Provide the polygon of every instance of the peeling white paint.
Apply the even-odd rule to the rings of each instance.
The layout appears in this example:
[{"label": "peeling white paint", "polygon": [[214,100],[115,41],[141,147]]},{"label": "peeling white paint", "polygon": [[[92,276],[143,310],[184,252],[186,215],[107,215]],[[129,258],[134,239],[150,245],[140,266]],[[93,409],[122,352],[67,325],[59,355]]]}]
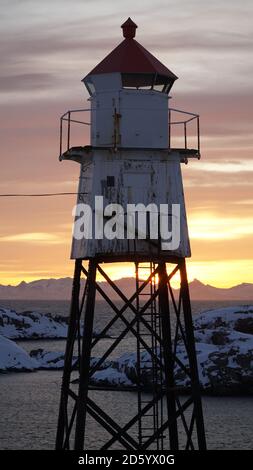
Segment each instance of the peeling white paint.
[{"label": "peeling white paint", "polygon": [[95,210],[95,196],[103,196],[105,205],[114,203],[121,204],[126,212],[128,204],[136,204],[141,203],[146,206],[151,203],[155,203],[158,207],[162,204],[180,204],[181,210],[181,241],[178,249],[173,252],[160,251],[160,244],[158,240],[116,240],[109,240],[105,238],[98,240],[94,238],[77,240],[73,237],[71,258],[88,258],[100,255],[106,254],[116,258],[128,254],[150,255],[152,253],[164,256],[170,256],[190,257],[190,248],[186,216],[180,161],[182,156],[176,151],[171,153],[161,150],[130,150],[120,149],[115,153],[112,149],[97,149],[90,150],[88,155],[83,150],[83,156],[78,158],[81,166],[78,203],[82,202],[89,205]]}]

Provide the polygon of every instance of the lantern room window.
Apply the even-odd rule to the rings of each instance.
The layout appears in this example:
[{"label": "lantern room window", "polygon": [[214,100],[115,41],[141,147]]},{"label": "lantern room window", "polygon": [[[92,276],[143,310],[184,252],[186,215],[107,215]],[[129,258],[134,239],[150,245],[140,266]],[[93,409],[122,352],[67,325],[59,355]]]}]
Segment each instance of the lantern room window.
[{"label": "lantern room window", "polygon": [[121,73],[122,80],[122,84],[123,88],[130,89],[134,89],[153,90],[164,93],[168,94],[173,84],[173,80],[169,77],[157,74]]},{"label": "lantern room window", "polygon": [[154,78],[154,74],[143,74],[127,73],[123,73],[121,74],[122,80],[122,84],[123,88],[138,89],[152,89]]},{"label": "lantern room window", "polygon": [[85,83],[86,86],[90,95],[96,94],[95,93],[95,87],[93,83],[91,82],[93,81],[88,81],[88,79]]}]

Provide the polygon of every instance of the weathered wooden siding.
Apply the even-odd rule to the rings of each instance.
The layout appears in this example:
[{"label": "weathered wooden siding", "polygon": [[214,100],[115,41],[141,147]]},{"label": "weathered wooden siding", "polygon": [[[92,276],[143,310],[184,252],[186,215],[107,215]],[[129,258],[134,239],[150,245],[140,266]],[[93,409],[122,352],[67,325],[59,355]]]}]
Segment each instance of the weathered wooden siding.
[{"label": "weathered wooden siding", "polygon": [[[151,203],[159,204],[181,204],[181,239],[179,248],[173,252],[160,251],[161,255],[167,256],[169,255],[185,257],[190,257],[190,249],[180,164],[180,155],[176,152],[169,154],[165,151],[153,150],[119,150],[115,152],[110,150],[94,149],[89,156],[89,163],[86,156],[82,159],[79,188],[79,193],[89,193],[79,196],[78,202],[84,202],[94,207],[95,196],[104,196],[104,205],[115,203],[123,205],[125,213],[127,204],[135,204],[142,203],[146,206]],[[71,258],[87,258],[103,254],[109,254],[116,257],[126,254],[137,253],[141,255],[153,253],[159,253],[159,242],[154,240],[119,240],[97,239],[85,240],[77,240],[73,238]],[[108,185],[107,177],[114,177],[114,186]]]},{"label": "weathered wooden siding", "polygon": [[[91,146],[111,147],[115,144],[115,112],[118,117],[117,125],[118,145],[127,148],[131,147],[136,148],[166,149],[168,146],[168,97],[166,94],[157,92],[152,90],[135,90],[125,89],[118,86],[118,74],[110,74],[110,77],[104,77],[103,88],[97,90],[95,95],[90,98],[91,104]],[[93,80],[96,84],[97,77],[93,76]],[[102,86],[100,81],[99,85]]]}]

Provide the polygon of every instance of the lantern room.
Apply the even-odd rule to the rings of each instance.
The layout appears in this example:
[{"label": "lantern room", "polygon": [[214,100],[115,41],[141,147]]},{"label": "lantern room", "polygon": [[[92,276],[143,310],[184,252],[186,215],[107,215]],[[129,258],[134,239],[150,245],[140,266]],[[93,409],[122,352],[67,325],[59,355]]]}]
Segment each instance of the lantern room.
[{"label": "lantern room", "polygon": [[109,147],[113,146],[129,148],[152,148],[163,149],[168,147],[168,94],[174,82],[178,78],[172,72],[135,40],[137,25],[129,18],[122,26],[124,40],[82,80],[90,94],[91,108],[91,145],[97,147]]}]

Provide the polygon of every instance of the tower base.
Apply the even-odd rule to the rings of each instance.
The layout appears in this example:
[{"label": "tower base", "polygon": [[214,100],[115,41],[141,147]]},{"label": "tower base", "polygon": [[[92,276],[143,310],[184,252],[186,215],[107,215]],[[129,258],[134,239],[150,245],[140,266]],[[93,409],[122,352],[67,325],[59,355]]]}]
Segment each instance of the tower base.
[{"label": "tower base", "polygon": [[[152,261],[141,263],[135,260],[135,288],[133,294],[128,298],[110,278],[101,265],[101,260],[91,259],[87,270],[84,266],[82,260],[76,260],[73,284],[72,298],[60,403],[56,443],[56,449],[98,449],[102,450],[123,449],[135,451],[144,450],[192,450],[197,449],[204,450],[206,445],[190,301],[185,259],[181,258],[160,262]],[[120,380],[115,388],[106,375],[109,370],[118,377],[124,372],[131,380],[120,387]],[[100,305],[99,316],[103,318],[103,329],[94,337],[95,308]],[[181,282],[179,294],[177,299],[170,283],[179,272]],[[110,315],[105,308],[105,304],[96,301],[96,293],[110,308]],[[97,273],[106,283],[105,289],[96,280]],[[85,283],[80,279],[84,275]],[[180,385],[184,382],[184,391]],[[114,358],[121,356],[120,361]],[[172,270],[167,272],[169,265]],[[109,287],[112,294],[108,293]]]}]

